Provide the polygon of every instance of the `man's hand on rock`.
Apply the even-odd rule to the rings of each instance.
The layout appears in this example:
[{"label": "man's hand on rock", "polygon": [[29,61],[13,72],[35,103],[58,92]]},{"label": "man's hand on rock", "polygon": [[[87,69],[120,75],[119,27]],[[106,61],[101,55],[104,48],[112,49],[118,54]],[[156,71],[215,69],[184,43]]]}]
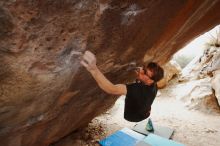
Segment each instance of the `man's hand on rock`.
[{"label": "man's hand on rock", "polygon": [[96,59],[95,55],[91,52],[89,51],[87,51],[83,54],[82,59],[80,63],[90,72],[95,71],[97,68],[96,63]]}]

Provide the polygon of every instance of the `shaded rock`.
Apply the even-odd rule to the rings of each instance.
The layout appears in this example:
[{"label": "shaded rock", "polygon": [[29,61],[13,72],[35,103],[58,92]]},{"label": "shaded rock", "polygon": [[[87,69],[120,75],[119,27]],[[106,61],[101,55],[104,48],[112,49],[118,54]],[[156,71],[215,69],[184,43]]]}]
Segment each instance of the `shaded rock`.
[{"label": "shaded rock", "polygon": [[195,1],[189,1],[185,0],[168,2],[164,0],[152,1],[135,0],[131,1],[114,0],[110,1],[78,0],[58,0],[54,1],[50,0],[37,1],[33,0],[2,0],[0,3],[0,137],[1,145],[8,146],[47,146],[88,123],[96,116],[104,112],[113,105],[116,99],[100,90],[96,83],[87,71],[79,65],[79,53],[88,49],[92,51],[97,55],[98,61],[98,65],[108,78],[115,83],[126,83],[132,75],[125,71],[127,65],[131,62],[138,64],[152,60],[165,64],[175,52],[193,38],[220,23],[219,0]]},{"label": "shaded rock", "polygon": [[61,140],[55,143],[50,145],[51,146],[86,146],[84,145],[93,146],[99,146],[99,141],[104,138],[104,128],[102,127],[102,123],[98,122],[97,123],[97,119],[93,119],[91,123],[86,127],[84,127],[84,128],[72,133],[69,135],[65,137]]}]

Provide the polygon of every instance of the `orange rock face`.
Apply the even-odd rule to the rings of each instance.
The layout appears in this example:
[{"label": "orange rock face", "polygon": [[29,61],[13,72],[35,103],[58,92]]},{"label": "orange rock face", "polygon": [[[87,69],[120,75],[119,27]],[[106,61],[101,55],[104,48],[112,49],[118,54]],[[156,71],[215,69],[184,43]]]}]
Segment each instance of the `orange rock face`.
[{"label": "orange rock face", "polygon": [[102,1],[88,0],[2,0],[0,3],[0,139],[1,145],[8,146],[46,146],[80,127],[85,125],[96,116],[106,111],[113,104],[116,99],[100,90],[90,75],[79,63],[79,58],[78,53],[88,49],[95,53],[98,59],[98,65],[108,78],[115,83],[123,83],[133,79],[131,74],[126,70],[126,66],[133,61],[139,64],[145,61],[155,60],[162,64],[166,63],[175,52],[188,42],[200,34],[210,29],[220,23],[220,0],[196,1],[184,0],[174,1],[156,0],[158,1],[135,0],[100,0]]}]

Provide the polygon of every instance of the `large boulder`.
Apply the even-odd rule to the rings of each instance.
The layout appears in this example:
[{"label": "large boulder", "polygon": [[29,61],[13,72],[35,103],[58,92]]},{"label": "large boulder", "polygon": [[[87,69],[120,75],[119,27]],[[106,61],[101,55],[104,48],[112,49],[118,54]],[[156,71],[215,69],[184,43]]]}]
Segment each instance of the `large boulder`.
[{"label": "large boulder", "polygon": [[212,88],[214,89],[216,98],[217,98],[219,106],[220,104],[220,69],[215,71],[214,71],[213,75],[214,74],[211,82],[212,84]]},{"label": "large boulder", "polygon": [[172,92],[173,90],[173,96],[180,100],[184,101],[186,106],[190,109],[198,110],[207,113],[220,113],[220,109],[218,103],[217,103],[215,95],[212,89],[211,80],[210,76],[206,78],[197,80],[192,80],[184,83],[178,84],[179,85],[173,87]]},{"label": "large boulder", "polygon": [[[204,84],[203,83],[199,83],[198,85],[198,88],[202,88],[205,84],[209,84],[209,85],[211,88],[204,91],[200,90],[201,94],[209,94],[209,92],[208,91],[212,92],[213,95],[210,94],[216,100],[214,100],[217,104],[219,107],[220,99],[220,52],[219,47],[213,46],[208,46],[204,52],[202,56],[198,56],[195,58],[183,69],[181,73],[181,77],[179,79],[180,82],[184,82],[184,81],[190,84],[191,84],[193,82],[198,82],[201,80],[199,79],[204,79],[211,78],[211,80]],[[184,91],[182,95],[187,94],[186,98],[188,95],[189,100],[193,98],[190,95],[193,93],[187,93],[190,91],[191,92],[192,89],[189,89],[188,91]],[[191,86],[190,85],[186,88],[191,88]],[[199,94],[197,98],[201,98]],[[214,92],[212,91],[214,88]],[[199,86],[199,84],[200,84],[202,85]]]},{"label": "large boulder", "polygon": [[126,70],[127,66],[133,61],[137,64],[154,60],[164,65],[176,51],[195,37],[220,23],[220,0],[194,1],[185,0],[177,1],[172,1],[160,0],[156,1],[136,0],[18,0],[1,0],[0,3],[0,139],[1,145],[8,146],[46,146],[56,141],[65,136],[69,133],[85,125],[96,116],[104,112],[113,105],[116,99],[100,90],[95,82],[87,71],[79,65],[79,54],[85,50],[88,49],[95,53],[98,59],[98,65],[108,78],[115,83],[126,83],[131,76]]}]

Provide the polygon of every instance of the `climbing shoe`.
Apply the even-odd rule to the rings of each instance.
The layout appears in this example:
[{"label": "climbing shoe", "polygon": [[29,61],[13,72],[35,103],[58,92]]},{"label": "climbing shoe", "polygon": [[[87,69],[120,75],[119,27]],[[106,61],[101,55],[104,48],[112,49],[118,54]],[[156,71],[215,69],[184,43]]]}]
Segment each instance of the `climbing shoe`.
[{"label": "climbing shoe", "polygon": [[150,132],[154,132],[154,129],[153,124],[151,119],[149,118],[147,123],[145,129]]}]

